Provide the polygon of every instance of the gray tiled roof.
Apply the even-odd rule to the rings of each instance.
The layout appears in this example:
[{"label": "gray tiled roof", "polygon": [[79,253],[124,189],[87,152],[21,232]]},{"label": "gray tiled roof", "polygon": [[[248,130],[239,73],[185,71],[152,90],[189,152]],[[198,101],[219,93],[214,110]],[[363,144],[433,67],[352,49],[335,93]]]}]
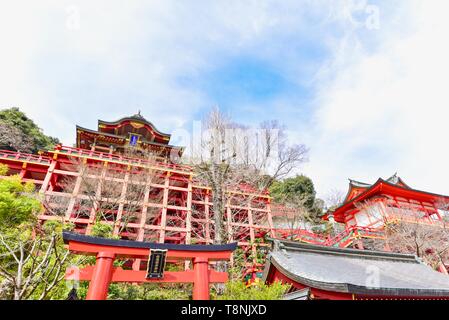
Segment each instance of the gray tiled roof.
[{"label": "gray tiled roof", "polygon": [[373,185],[371,184],[362,182],[350,179],[349,180],[351,185],[357,187],[367,188]]},{"label": "gray tiled roof", "polygon": [[[349,179],[351,185],[355,187],[368,188],[372,186],[373,184],[366,183],[351,179]],[[395,172],[395,174],[385,180],[383,181],[385,181],[392,184],[397,184],[400,182],[404,183],[403,182],[402,180]]]},{"label": "gray tiled roof", "polygon": [[423,263],[413,255],[398,254],[383,252],[368,251],[317,246],[286,241],[275,240],[275,248],[270,254],[265,270],[264,279],[268,276],[268,271],[271,264],[291,279],[307,286],[329,291],[349,293],[396,296],[449,296],[449,276],[438,272]]},{"label": "gray tiled roof", "polygon": [[306,289],[299,290],[294,292],[288,293],[283,296],[282,300],[309,300],[310,290],[309,288],[304,288]]}]

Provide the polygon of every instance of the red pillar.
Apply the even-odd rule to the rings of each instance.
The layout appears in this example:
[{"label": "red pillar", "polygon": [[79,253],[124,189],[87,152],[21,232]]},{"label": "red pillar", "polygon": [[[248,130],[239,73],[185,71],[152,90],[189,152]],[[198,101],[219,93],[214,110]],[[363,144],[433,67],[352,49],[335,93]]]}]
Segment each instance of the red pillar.
[{"label": "red pillar", "polygon": [[193,300],[210,300],[209,282],[208,263],[208,258],[194,258],[193,261],[194,276],[193,293]]},{"label": "red pillar", "polygon": [[106,300],[108,291],[109,284],[112,278],[113,264],[115,256],[113,253],[107,252],[98,252],[96,260],[96,264],[94,268],[92,278],[90,282],[86,300]]},{"label": "red pillar", "polygon": [[22,168],[19,175],[21,179],[25,178],[27,171],[25,168]]}]

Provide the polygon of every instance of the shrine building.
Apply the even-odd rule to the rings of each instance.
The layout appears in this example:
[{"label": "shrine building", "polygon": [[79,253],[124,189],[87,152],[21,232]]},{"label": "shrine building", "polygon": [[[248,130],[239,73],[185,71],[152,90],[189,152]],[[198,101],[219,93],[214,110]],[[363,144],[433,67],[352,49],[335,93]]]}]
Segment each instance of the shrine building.
[{"label": "shrine building", "polygon": [[98,130],[93,130],[87,129],[80,126],[76,126],[76,147],[83,149],[101,152],[112,153],[123,153],[128,147],[135,147],[144,151],[150,152],[162,158],[166,158],[171,155],[177,157],[181,157],[185,147],[172,146],[169,143],[171,135],[160,131],[149,121],[144,118],[139,112],[132,116],[122,118],[116,121],[108,122],[109,121],[98,120]]},{"label": "shrine building", "polygon": [[278,281],[292,285],[283,299],[290,300],[428,300],[449,300],[449,276],[436,271],[424,263],[420,259],[413,255],[374,251],[320,246],[282,240],[274,240],[274,247],[267,259],[263,279],[267,283]]},{"label": "shrine building", "polygon": [[342,204],[326,214],[325,219],[345,224],[348,227],[375,228],[382,228],[386,221],[392,221],[398,219],[429,224],[440,224],[444,216],[448,213],[447,208],[449,204],[449,197],[415,189],[406,184],[400,177],[396,174],[385,180],[380,178],[373,184],[369,184],[352,180],[350,180],[347,194]]},{"label": "shrine building", "polygon": [[[112,226],[113,236],[126,240],[176,244],[196,244],[209,245],[213,243],[214,229],[211,188],[196,179],[193,167],[179,163],[185,147],[170,145],[171,135],[158,130],[153,123],[144,118],[140,113],[113,121],[98,120],[98,129],[94,130],[76,126],[76,146],[57,145],[51,150],[43,150],[36,154],[0,150],[0,163],[8,165],[8,175],[19,175],[24,182],[32,182],[42,197],[44,209],[38,216],[40,223],[56,220],[73,225],[73,232],[91,236],[93,226],[99,222]],[[263,242],[264,235],[275,236],[271,215],[269,195],[236,186],[235,190],[229,190],[224,221],[230,242],[236,242],[243,251],[249,270],[260,272],[263,264],[257,260],[256,248],[269,247]],[[138,200],[132,198],[138,185],[147,186]],[[236,199],[251,199],[243,208]],[[107,181],[114,181],[114,188],[107,188]],[[136,260],[133,267],[138,270],[140,261]],[[145,175],[148,181],[140,181]]]}]

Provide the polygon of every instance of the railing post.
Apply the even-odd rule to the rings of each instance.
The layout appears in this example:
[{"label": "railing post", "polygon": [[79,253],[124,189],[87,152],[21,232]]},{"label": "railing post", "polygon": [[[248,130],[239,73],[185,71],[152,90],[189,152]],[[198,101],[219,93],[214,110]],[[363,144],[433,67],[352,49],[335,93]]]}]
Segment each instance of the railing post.
[{"label": "railing post", "polygon": [[110,281],[111,281],[113,269],[113,264],[115,256],[113,253],[107,252],[100,252],[97,254],[96,263],[93,272],[91,281],[90,282],[86,300],[106,300]]},{"label": "railing post", "polygon": [[198,257],[193,259],[194,278],[193,291],[193,300],[210,300],[209,283],[208,258],[202,258]]}]

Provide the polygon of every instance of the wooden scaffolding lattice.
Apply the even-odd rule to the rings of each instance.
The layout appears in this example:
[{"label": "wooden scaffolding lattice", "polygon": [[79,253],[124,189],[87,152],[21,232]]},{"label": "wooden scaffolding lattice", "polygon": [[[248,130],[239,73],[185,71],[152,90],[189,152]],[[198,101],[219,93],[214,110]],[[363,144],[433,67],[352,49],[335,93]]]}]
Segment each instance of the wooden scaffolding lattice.
[{"label": "wooden scaffolding lattice", "polygon": [[[207,186],[201,185],[195,180],[192,168],[188,166],[124,157],[119,155],[62,146],[57,146],[54,150],[48,151],[41,155],[33,155],[4,151],[0,151],[0,162],[9,165],[9,175],[19,174],[23,181],[29,181],[35,184],[41,195],[46,209],[39,217],[41,223],[50,220],[58,220],[73,224],[75,233],[91,235],[93,225],[97,222],[111,225],[114,235],[122,239],[179,244],[212,244],[214,237],[214,227],[211,191]],[[274,236],[274,232],[270,209],[270,199],[268,194],[251,194],[245,189],[237,189],[228,194],[224,222],[228,232],[228,241],[237,242],[249,259],[248,266],[257,267],[256,246],[269,246],[263,242],[264,235]],[[141,189],[141,195],[129,200],[129,196],[133,189]],[[243,206],[236,199],[251,197]],[[139,268],[139,260],[134,268]]]}]

